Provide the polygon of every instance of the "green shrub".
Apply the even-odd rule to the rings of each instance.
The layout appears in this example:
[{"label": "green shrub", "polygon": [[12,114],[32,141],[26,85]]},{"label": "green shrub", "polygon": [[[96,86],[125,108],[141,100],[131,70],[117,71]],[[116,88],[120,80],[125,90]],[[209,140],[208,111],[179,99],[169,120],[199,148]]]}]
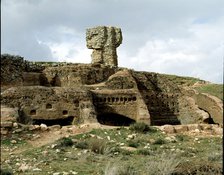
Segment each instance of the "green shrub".
[{"label": "green shrub", "polygon": [[161,145],[166,143],[166,141],[165,140],[161,138],[157,138],[154,142],[153,144],[156,144]]},{"label": "green shrub", "polygon": [[64,137],[60,139],[59,142],[59,146],[64,147],[68,147],[73,145],[73,142],[71,138],[66,138]]},{"label": "green shrub", "polygon": [[151,132],[155,132],[157,130],[155,129],[152,127],[151,127],[148,125],[142,122],[138,123],[135,123],[130,125],[130,130],[141,133]]},{"label": "green shrub", "polygon": [[1,138],[1,144],[3,145],[10,146],[11,144],[11,139],[7,138]]},{"label": "green shrub", "polygon": [[12,171],[7,169],[0,169],[0,175],[13,175]]},{"label": "green shrub", "polygon": [[93,138],[91,138],[88,143],[89,145],[90,150],[93,152],[100,154],[104,154],[106,148],[106,144],[105,140]]},{"label": "green shrub", "polygon": [[150,150],[146,149],[139,149],[138,151],[137,149],[137,154],[142,155],[152,155],[152,152]]},{"label": "green shrub", "polygon": [[121,149],[120,152],[122,155],[128,155],[126,156],[133,154],[133,151],[125,150],[126,149]]},{"label": "green shrub", "polygon": [[85,141],[79,141],[81,142],[77,142],[75,145],[76,148],[83,149],[88,149],[89,146],[87,142]]},{"label": "green shrub", "polygon": [[184,141],[184,138],[185,136],[181,134],[179,134],[175,136],[178,142],[179,141]]},{"label": "green shrub", "polygon": [[140,145],[138,140],[131,140],[128,142],[128,146],[136,148],[140,146]]}]

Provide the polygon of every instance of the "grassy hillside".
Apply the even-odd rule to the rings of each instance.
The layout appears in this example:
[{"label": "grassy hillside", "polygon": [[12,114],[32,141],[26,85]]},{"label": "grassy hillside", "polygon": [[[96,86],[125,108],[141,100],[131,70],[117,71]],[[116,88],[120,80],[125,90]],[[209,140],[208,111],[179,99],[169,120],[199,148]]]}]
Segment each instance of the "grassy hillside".
[{"label": "grassy hillside", "polygon": [[211,95],[215,96],[222,100],[223,100],[223,84],[207,84],[203,85],[199,87],[195,88],[198,92],[203,93],[207,93]]},{"label": "grassy hillside", "polygon": [[195,84],[197,82],[205,83],[205,81],[203,80],[201,80],[197,78],[191,77],[187,77],[181,76],[171,75],[163,74],[164,76],[177,85],[187,86],[191,86]]},{"label": "grassy hillside", "polygon": [[211,95],[215,96],[222,100],[223,100],[223,84],[217,84],[209,83],[203,80],[197,79],[199,78],[189,77],[185,77],[173,75],[166,75],[164,74],[168,79],[177,85],[182,86],[188,86],[188,87],[192,86],[196,83],[197,83],[201,84],[198,86],[192,87],[196,90],[201,93],[207,93]]}]

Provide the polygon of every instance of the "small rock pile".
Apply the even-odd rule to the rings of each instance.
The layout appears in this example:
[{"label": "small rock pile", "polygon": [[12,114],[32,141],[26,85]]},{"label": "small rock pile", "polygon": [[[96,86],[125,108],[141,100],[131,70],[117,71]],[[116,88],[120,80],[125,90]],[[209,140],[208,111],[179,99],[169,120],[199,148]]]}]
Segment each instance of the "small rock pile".
[{"label": "small rock pile", "polygon": [[213,124],[190,124],[186,125],[165,125],[157,127],[157,128],[166,133],[171,134],[180,133],[189,132],[193,134],[196,134],[204,132],[205,133],[217,135],[222,135],[223,133],[223,128],[217,125]]}]

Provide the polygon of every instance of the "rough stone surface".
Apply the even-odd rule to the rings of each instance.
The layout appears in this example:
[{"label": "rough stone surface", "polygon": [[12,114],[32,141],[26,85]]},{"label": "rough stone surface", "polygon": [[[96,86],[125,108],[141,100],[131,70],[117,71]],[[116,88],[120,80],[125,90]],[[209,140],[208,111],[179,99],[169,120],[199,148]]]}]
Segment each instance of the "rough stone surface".
[{"label": "rough stone surface", "polygon": [[19,108],[12,108],[4,106],[1,105],[1,122],[14,122],[19,118],[18,109]]},{"label": "rough stone surface", "polygon": [[189,124],[188,126],[188,130],[191,131],[195,131],[196,129],[201,130],[201,126],[198,124]]},{"label": "rough stone surface", "polygon": [[187,132],[188,130],[188,126],[186,125],[177,125],[173,127],[175,128],[174,129],[176,133],[178,133]]},{"label": "rough stone surface", "polygon": [[113,75],[116,71],[116,69],[108,67],[108,66],[101,65],[83,64],[72,64],[74,65],[69,65],[53,67],[46,67],[43,71],[43,72],[47,79],[50,86],[65,87],[74,87],[86,85],[96,84],[107,80],[109,76]]},{"label": "rough stone surface", "polygon": [[31,62],[25,61],[23,57],[18,56],[14,56],[6,54],[2,54],[4,55],[1,55],[1,75],[0,73],[1,79],[1,86],[14,85],[23,85],[23,72],[40,72],[45,68],[41,66],[36,64],[32,64]]},{"label": "rough stone surface", "polygon": [[13,123],[11,122],[2,122],[1,120],[1,127],[4,128],[12,128],[13,127]]},{"label": "rough stone surface", "polygon": [[169,125],[157,126],[155,127],[162,131],[168,134],[189,133],[202,134],[202,133],[206,134],[221,135],[223,134],[223,128],[217,125],[205,124],[189,124],[185,125]]},{"label": "rough stone surface", "polygon": [[[53,120],[58,119],[75,118],[70,124],[73,122],[78,123],[93,117],[96,118],[96,117],[90,115],[94,115],[94,108],[92,104],[91,94],[87,91],[75,88],[61,88],[57,87],[51,88],[40,86],[25,86],[21,87],[13,87],[8,89],[3,92],[2,96],[3,98],[2,103],[7,104],[12,107],[19,107],[20,115],[19,122],[24,123],[29,123],[35,120]],[[83,116],[80,119],[80,113]],[[85,109],[88,108],[88,111]]]},{"label": "rough stone surface", "polygon": [[93,64],[98,63],[111,66],[116,66],[118,65],[116,48],[121,44],[122,40],[122,36],[121,29],[119,28],[113,27],[100,26],[96,27],[87,29],[86,34],[87,47],[90,49],[93,49],[92,55],[92,62]]},{"label": "rough stone surface", "polygon": [[199,124],[200,128],[203,130],[212,130],[212,125],[204,124]]},{"label": "rough stone surface", "polygon": [[7,135],[9,133],[8,129],[4,128],[0,128],[1,129],[0,132],[1,135]]},{"label": "rough stone surface", "polygon": [[50,126],[49,128],[50,132],[51,130],[55,131],[56,130],[60,130],[61,128],[61,126],[59,125],[52,125],[54,126]]},{"label": "rough stone surface", "polygon": [[171,125],[165,125],[161,127],[162,128],[160,129],[166,133],[172,134],[175,133],[174,127]]},{"label": "rough stone surface", "polygon": [[[194,96],[196,102],[199,108],[201,108],[208,112],[209,112],[210,115],[212,119],[213,119],[215,123],[219,123],[219,124],[223,123],[223,102],[219,99],[216,97],[212,96],[208,94],[202,93],[196,93]],[[204,119],[204,120],[205,121],[207,118]]]},{"label": "rough stone surface", "polygon": [[46,124],[41,124],[40,127],[41,131],[45,131],[49,129],[48,128]]},{"label": "rough stone surface", "polygon": [[217,127],[218,128],[213,128],[213,130],[214,134],[221,135],[223,135],[223,128]]}]

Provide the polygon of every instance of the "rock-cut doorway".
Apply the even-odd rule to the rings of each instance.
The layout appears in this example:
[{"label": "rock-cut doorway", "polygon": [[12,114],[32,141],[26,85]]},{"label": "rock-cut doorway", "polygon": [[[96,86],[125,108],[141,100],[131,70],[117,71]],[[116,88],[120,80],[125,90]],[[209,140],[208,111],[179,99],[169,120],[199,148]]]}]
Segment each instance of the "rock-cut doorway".
[{"label": "rock-cut doorway", "polygon": [[133,123],[135,123],[135,120],[129,118],[129,117],[122,115],[114,113],[102,113],[104,114],[99,114],[97,117],[97,119],[100,124],[114,126],[128,126]]}]

